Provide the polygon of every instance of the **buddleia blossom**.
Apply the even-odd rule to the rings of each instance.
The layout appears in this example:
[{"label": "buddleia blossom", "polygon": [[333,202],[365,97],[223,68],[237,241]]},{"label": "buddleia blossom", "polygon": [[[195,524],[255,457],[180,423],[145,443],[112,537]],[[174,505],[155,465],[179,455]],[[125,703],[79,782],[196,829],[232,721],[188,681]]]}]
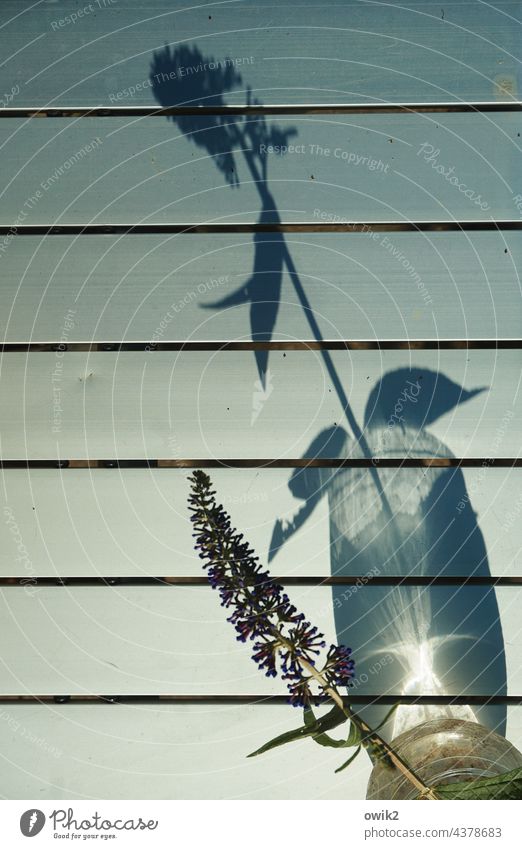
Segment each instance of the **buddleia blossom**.
[{"label": "buddleia blossom", "polygon": [[[234,626],[238,640],[242,642],[253,641],[253,659],[267,677],[281,676],[290,691],[289,701],[296,706],[306,706],[327,687],[346,687],[353,676],[354,665],[349,647],[331,645],[327,650],[324,637],[291,603],[283,587],[274,581],[267,570],[262,567],[247,541],[231,525],[230,517],[216,501],[209,476],[197,470],[189,479],[192,489],[189,499],[196,548],[207,572],[210,585],[219,593],[223,607],[231,611],[228,620]],[[314,669],[320,674],[325,685],[317,684],[313,674]]]}]

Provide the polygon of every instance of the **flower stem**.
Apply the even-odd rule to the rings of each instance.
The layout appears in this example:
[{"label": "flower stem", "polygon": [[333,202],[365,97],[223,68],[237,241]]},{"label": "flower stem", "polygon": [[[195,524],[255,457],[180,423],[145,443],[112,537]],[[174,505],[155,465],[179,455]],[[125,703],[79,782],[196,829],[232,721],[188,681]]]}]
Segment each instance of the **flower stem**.
[{"label": "flower stem", "polygon": [[[230,520],[221,507],[216,505],[209,478],[201,472],[195,472],[192,481],[194,485],[193,503],[197,505],[193,519],[197,533],[200,556],[209,560],[213,571],[212,577],[213,587],[219,587],[224,606],[235,605],[236,610],[230,620],[235,622],[240,640],[256,637],[268,648],[270,660],[267,675],[276,675],[275,658],[281,656],[284,677],[294,682],[288,685],[295,703],[307,704],[312,697],[308,683],[312,678],[361,733],[363,745],[386,762],[401,773],[418,790],[419,798],[435,800],[439,797],[432,788],[428,787],[392,747],[347,705],[336,686],[345,686],[351,676],[351,667],[345,663],[351,649],[345,649],[345,655],[329,663],[330,651],[323,667],[319,671],[309,655],[318,653],[316,646],[325,646],[324,642],[316,643],[324,637],[307,623],[302,624],[304,619],[281,593],[282,588],[274,583],[267,572],[261,573],[251,550],[230,527]],[[294,624],[288,636],[284,631],[289,622]],[[259,668],[268,666],[264,656]],[[295,690],[295,681],[302,691]],[[336,660],[339,668],[333,672]],[[249,578],[254,588],[249,588]],[[293,659],[288,667],[289,658]]]},{"label": "flower stem", "polygon": [[421,798],[433,800],[438,799],[436,793],[421,780],[411,768],[378,733],[374,731],[354,712],[345,704],[342,697],[335,688],[330,687],[320,672],[304,658],[300,657],[299,662],[308,673],[320,684],[322,688],[359,730],[363,732],[367,740],[381,750],[392,763],[415,787],[420,793]]},{"label": "flower stem", "polygon": [[[411,768],[389,744],[348,706],[346,706],[341,695],[334,687],[330,686],[322,674],[303,656],[299,655],[299,665],[315,679],[322,689],[343,712],[348,719],[363,733],[366,741],[373,744],[405,777],[420,792],[420,798],[432,800],[438,799],[434,790],[427,786]],[[284,648],[291,649],[291,645],[279,629],[274,626],[270,630]],[[238,569],[231,554],[231,546],[222,553],[223,559],[227,561],[232,570]],[[251,603],[255,605],[255,601],[245,586],[244,591]]]}]

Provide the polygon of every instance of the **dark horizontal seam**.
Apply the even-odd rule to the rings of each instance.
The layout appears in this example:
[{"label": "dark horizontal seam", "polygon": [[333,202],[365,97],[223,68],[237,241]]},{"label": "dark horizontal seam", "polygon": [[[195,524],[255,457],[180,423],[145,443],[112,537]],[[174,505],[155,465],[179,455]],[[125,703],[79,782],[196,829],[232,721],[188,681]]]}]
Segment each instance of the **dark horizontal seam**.
[{"label": "dark horizontal seam", "polygon": [[[100,694],[78,695],[58,695],[15,694],[0,696],[0,704],[26,703],[57,704],[182,704],[249,705],[288,704],[288,695],[237,695],[233,694],[221,695],[206,694],[148,695],[104,695]],[[453,696],[421,695],[409,696],[400,694],[372,695],[360,695],[350,694],[344,698],[347,704],[368,704],[441,705],[505,705],[518,706],[522,705],[522,695],[458,695]],[[329,700],[318,697],[317,703]]]},{"label": "dark horizontal seam", "polygon": [[20,469],[45,468],[58,470],[67,469],[158,468],[169,469],[218,468],[227,469],[250,468],[406,468],[476,468],[480,467],[503,468],[522,468],[522,457],[510,458],[475,457],[471,458],[439,457],[359,458],[309,458],[282,459],[264,458],[210,458],[188,459],[153,458],[127,459],[120,458],[106,459],[0,459],[0,469]]},{"label": "dark horizontal seam", "polygon": [[166,107],[146,106],[57,106],[51,107],[41,106],[9,107],[0,109],[0,118],[89,118],[190,116],[221,115],[279,115],[386,114],[447,113],[517,112],[522,110],[522,103],[516,100],[495,102],[486,101],[468,102],[452,101],[448,102],[386,103],[293,104],[233,105],[182,105]]},{"label": "dark horizontal seam", "polygon": [[[315,576],[295,575],[289,576],[276,576],[272,579],[283,586],[306,586],[310,587],[333,586],[438,586],[492,586],[515,587],[522,586],[522,576],[493,576],[419,575],[395,576],[351,575]],[[119,586],[208,586],[208,579],[204,576],[88,576],[56,576],[13,576],[0,578],[0,587],[16,587],[37,586],[46,587]]]},{"label": "dark horizontal seam", "polygon": [[374,350],[437,350],[502,349],[522,349],[522,338],[501,339],[467,339],[347,340],[237,341],[135,341],[61,342],[57,341],[41,342],[12,342],[0,344],[0,353],[96,352],[182,351],[186,352],[201,351],[256,351],[260,350],[281,351],[349,350],[353,351]]},{"label": "dark horizontal seam", "polygon": [[0,226],[0,235],[22,236],[105,235],[142,235],[219,233],[326,233],[333,232],[352,233],[385,232],[425,232],[444,231],[449,232],[472,231],[499,231],[522,230],[522,219],[490,220],[434,221],[338,221],[334,223],[328,222],[310,221],[282,223],[278,220],[272,223],[242,222],[211,223],[199,222],[134,224],[126,223],[74,224],[48,224],[18,225],[5,223]]}]

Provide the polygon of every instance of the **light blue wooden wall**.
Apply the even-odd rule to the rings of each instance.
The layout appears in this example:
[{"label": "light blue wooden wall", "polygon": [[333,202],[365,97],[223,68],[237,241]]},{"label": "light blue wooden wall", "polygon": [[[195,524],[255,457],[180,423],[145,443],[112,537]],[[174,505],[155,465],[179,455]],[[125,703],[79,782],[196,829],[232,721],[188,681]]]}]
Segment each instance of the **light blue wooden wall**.
[{"label": "light blue wooden wall", "polygon": [[[302,457],[409,459],[409,468],[380,468],[381,482],[397,518],[413,515],[427,492],[439,487],[439,517],[457,540],[466,513],[487,555],[470,563],[469,548],[456,548],[450,574],[500,577],[494,613],[491,588],[469,588],[469,599],[483,598],[486,624],[503,629],[506,675],[497,688],[508,695],[507,736],[521,748],[520,516],[522,512],[520,449],[521,300],[520,29],[522,2],[339,2],[226,0],[190,8],[168,0],[121,0],[87,13],[79,0],[57,3],[4,0],[0,11],[5,48],[0,73],[0,344],[0,454],[2,470],[0,665],[0,795],[13,798],[363,798],[370,762],[361,757],[344,777],[335,776],[336,756],[305,744],[249,762],[245,754],[297,721],[295,710],[261,700],[284,692],[280,682],[266,683],[235,638],[210,590],[202,586],[126,585],[124,578],[201,578],[185,509],[188,471],[175,466],[219,462],[212,475],[231,516],[266,561],[277,522],[292,523],[304,502],[293,469]],[[338,505],[327,486],[325,496],[270,562],[275,574],[296,580],[328,577],[334,568],[329,525]],[[413,416],[384,451],[365,417],[369,396],[383,376],[397,371],[430,384],[422,424]],[[377,502],[365,467],[338,473],[347,537]],[[334,607],[329,587],[291,586],[290,593],[334,641]],[[380,604],[398,610],[408,597],[405,589],[371,586],[349,599],[350,613]],[[51,697],[96,695],[193,696],[192,703],[54,703]],[[347,400],[369,446],[350,440],[320,453],[317,435],[351,430],[343,409]],[[402,575],[440,577],[449,564],[420,559],[401,563]],[[402,677],[374,676],[357,695],[396,695]],[[152,115],[158,107],[213,107],[216,114]],[[430,596],[435,620],[456,589],[440,588]],[[252,342],[295,343],[300,350],[253,351]],[[85,579],[86,585],[38,586],[36,578]],[[467,683],[446,670],[446,694],[461,694]],[[96,460],[141,460],[141,468],[103,468]],[[261,144],[293,144],[293,149],[261,156]],[[378,634],[375,628],[359,651],[362,667]],[[196,349],[160,350],[157,343],[197,343]],[[375,530],[375,551],[390,544],[383,527]],[[246,342],[245,350],[216,350],[221,342]],[[93,578],[121,577],[118,586],[92,585]],[[488,698],[482,678],[466,693]],[[383,576],[398,574],[397,562],[379,565]],[[262,698],[256,705],[232,702],[245,694]],[[448,377],[457,389],[452,403],[442,383]],[[287,224],[308,225],[309,232],[282,232]],[[251,111],[257,104],[274,110],[263,117]],[[232,703],[207,703],[208,697],[228,696]],[[70,232],[45,234],[49,227],[72,227]],[[267,387],[261,387],[258,373],[268,367]],[[433,456],[449,467],[424,467]],[[354,349],[327,351],[345,340]]]},{"label": "light blue wooden wall", "polygon": [[[242,61],[234,66],[244,79],[230,95],[229,102],[243,105],[248,86],[267,104],[329,104],[390,102],[504,102],[518,98],[519,88],[520,39],[517,25],[520,10],[516,0],[505,0],[494,5],[454,1],[443,6],[433,0],[411,0],[407,4],[389,0],[376,4],[340,0],[320,4],[313,0],[259,3],[254,0],[235,0],[193,5],[175,0],[125,0],[71,23],[58,23],[83,6],[75,0],[40,4],[35,12],[32,0],[7,0],[2,5],[2,23],[6,24],[10,54],[1,79],[8,92],[13,83],[21,85],[20,102],[25,106],[48,105],[125,105],[125,99],[112,100],[132,86],[137,90],[129,95],[136,104],[154,104],[148,82],[153,54],[166,46],[196,46],[202,54],[222,62],[227,57]],[[181,67],[190,68],[195,65],[185,61]]]},{"label": "light blue wooden wall", "polygon": [[[174,469],[68,469],[57,472],[53,469],[3,470],[4,496],[21,536],[26,542],[34,576],[94,577],[102,575],[144,577],[163,575],[201,577],[201,563],[192,548],[192,529],[186,508],[188,470]],[[252,469],[218,469],[210,471],[223,503],[263,559],[267,559],[276,520],[291,522],[303,502],[296,499],[288,487],[291,469]],[[480,467],[464,469],[465,485],[485,539],[491,573],[498,577],[520,575],[522,534],[519,518],[522,470]],[[316,507],[311,520],[298,529],[277,554],[272,565],[275,574],[287,576],[326,576],[330,575],[328,507],[326,497]],[[423,485],[416,469],[381,470],[382,481],[389,498],[398,487],[409,496]],[[8,577],[21,571],[14,568],[18,542],[8,524],[0,525],[0,577]],[[448,521],[459,519],[463,509],[452,490],[459,469],[442,470],[442,496],[447,506]],[[438,570],[414,560],[404,569],[405,574],[437,574]],[[451,572],[464,576],[469,568],[464,552],[456,552]],[[353,480],[356,497],[370,477],[370,470],[362,469]],[[429,482],[441,478],[441,469],[423,469],[420,475]]]},{"label": "light blue wooden wall", "polygon": [[[216,341],[249,340],[249,302],[222,310],[211,305],[243,286],[255,260],[251,233],[200,234],[185,235],[63,236],[28,236],[11,242],[1,261],[5,270],[0,291],[0,334],[4,341],[43,343],[62,338],[67,310],[73,311],[66,333],[68,342],[121,340],[130,341]],[[502,230],[495,232],[450,232],[288,233],[285,238],[315,314],[323,340],[363,339],[400,340],[518,338],[522,319],[520,269],[522,261],[522,234],[517,231]],[[290,276],[284,268],[279,311],[272,338],[282,341],[314,339]],[[276,244],[276,235],[267,234],[267,242]]]},{"label": "light blue wooden wall", "polygon": [[[0,146],[10,179],[2,189],[1,224],[36,224],[223,223],[255,223],[261,215],[260,185],[237,153],[229,162],[238,185],[229,186],[204,146],[225,155],[231,146],[232,126],[245,137],[242,146],[267,154],[269,186],[277,209],[271,204],[263,214],[263,222],[364,221],[487,221],[517,218],[516,197],[522,193],[518,135],[521,123],[518,113],[498,113],[428,114],[278,116],[276,126],[282,132],[292,132],[289,140],[298,150],[284,154],[266,152],[267,142],[254,143],[247,134],[260,120],[249,116],[244,122],[230,117],[217,124],[209,117],[192,117],[185,131],[165,118],[49,118],[45,120],[11,119],[0,126]],[[460,189],[438,171],[437,166],[459,181]]]}]

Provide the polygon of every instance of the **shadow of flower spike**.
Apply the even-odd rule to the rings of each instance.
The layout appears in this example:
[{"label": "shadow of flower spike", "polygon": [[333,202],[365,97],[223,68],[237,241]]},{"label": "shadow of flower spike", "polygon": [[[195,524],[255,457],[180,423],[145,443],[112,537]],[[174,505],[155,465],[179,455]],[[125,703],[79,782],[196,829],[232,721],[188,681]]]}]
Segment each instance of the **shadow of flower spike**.
[{"label": "shadow of flower spike", "polygon": [[[218,169],[231,187],[240,187],[235,154],[241,153],[261,201],[259,224],[276,224],[280,221],[275,201],[268,187],[268,158],[266,149],[272,146],[283,149],[298,132],[292,127],[283,129],[273,124],[269,125],[263,115],[243,115],[170,115],[183,134],[212,157]],[[218,60],[213,57],[206,57],[195,47],[182,46],[172,50],[168,46],[154,55],[150,76],[155,97],[162,107],[183,106],[208,106],[220,108],[226,107],[224,93],[241,88],[243,80],[231,59]],[[283,266],[288,260],[283,234],[258,232],[254,236],[254,263],[252,276],[232,294],[220,300],[200,305],[206,309],[230,309],[250,302],[251,337],[253,341],[271,341],[276,321],[280,300]],[[261,382],[265,388],[268,365],[268,351],[255,351],[256,362]],[[245,88],[247,107],[261,105],[253,96],[250,88]]]},{"label": "shadow of flower spike", "polygon": [[[233,64],[224,64],[210,74],[204,72],[205,66],[218,64],[215,59],[205,58],[196,47],[181,46],[171,51],[168,45],[163,50],[155,53],[151,67],[150,75],[154,96],[163,108],[175,106],[224,106],[223,93],[239,86],[242,81]],[[214,159],[216,166],[231,186],[238,185],[238,179],[232,149],[237,143],[236,120],[234,116],[214,115],[205,115],[203,124],[201,117],[189,115],[168,116],[196,146],[204,148]],[[185,69],[203,69],[180,77]]]}]

